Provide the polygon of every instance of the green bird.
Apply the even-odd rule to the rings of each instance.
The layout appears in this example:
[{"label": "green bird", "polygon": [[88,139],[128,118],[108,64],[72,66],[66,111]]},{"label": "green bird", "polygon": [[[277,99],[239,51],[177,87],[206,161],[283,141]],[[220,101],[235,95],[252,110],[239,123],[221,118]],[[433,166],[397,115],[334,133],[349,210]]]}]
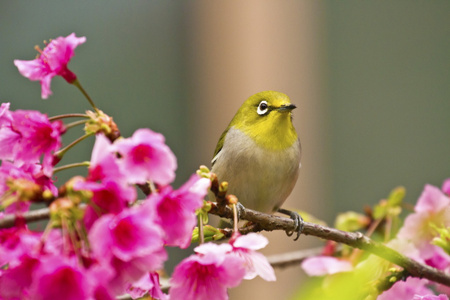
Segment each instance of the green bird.
[{"label": "green bird", "polygon": [[296,183],[299,174],[301,155],[301,144],[292,122],[292,110],[297,107],[290,102],[289,96],[275,91],[265,91],[256,94],[247,99],[239,109],[221,136],[215,149],[211,171],[217,175],[219,180],[228,182],[228,193],[237,196],[240,203],[247,208],[266,213],[280,212],[288,215],[296,221],[297,231],[297,239],[303,227],[303,221],[297,213],[282,209],[281,206],[292,191]]}]

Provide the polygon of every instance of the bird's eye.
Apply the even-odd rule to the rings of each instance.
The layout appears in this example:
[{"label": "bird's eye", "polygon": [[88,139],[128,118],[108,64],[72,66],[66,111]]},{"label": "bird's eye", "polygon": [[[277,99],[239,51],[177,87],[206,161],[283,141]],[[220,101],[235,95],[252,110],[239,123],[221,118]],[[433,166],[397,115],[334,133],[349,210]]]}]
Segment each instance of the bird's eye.
[{"label": "bird's eye", "polygon": [[264,115],[269,111],[269,107],[267,103],[268,102],[264,100],[260,102],[257,109],[257,113],[260,115]]}]

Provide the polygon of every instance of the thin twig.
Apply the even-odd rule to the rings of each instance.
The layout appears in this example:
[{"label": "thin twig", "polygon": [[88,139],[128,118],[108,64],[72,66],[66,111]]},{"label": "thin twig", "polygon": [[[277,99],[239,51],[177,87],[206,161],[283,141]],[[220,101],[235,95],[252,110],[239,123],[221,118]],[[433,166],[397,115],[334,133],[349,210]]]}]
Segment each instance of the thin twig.
[{"label": "thin twig", "polygon": [[60,157],[66,153],[69,150],[77,144],[84,140],[85,139],[95,134],[94,132],[90,133],[87,133],[77,139],[62,149],[61,149],[54,154],[56,157]]},{"label": "thin twig", "polygon": [[85,114],[78,114],[75,113],[71,114],[66,114],[53,116],[49,118],[49,121],[52,121],[65,118],[71,118],[76,117],[85,118],[89,118],[89,116]]},{"label": "thin twig", "polygon": [[59,167],[55,167],[53,170],[53,173],[55,173],[72,168],[79,167],[88,167],[90,166],[90,162],[88,161],[83,161],[85,162],[81,162],[64,165]]},{"label": "thin twig", "polygon": [[26,212],[21,215],[19,214],[6,214],[1,218],[0,219],[0,228],[10,228],[15,226],[16,222],[20,220],[21,219],[25,220],[26,223],[29,223],[48,219],[50,215],[49,210],[48,208],[41,208],[43,209],[39,209]]},{"label": "thin twig", "polygon": [[89,95],[81,85],[77,78],[72,84],[76,86],[82,93],[86,98],[91,105],[98,114],[99,110],[98,109]]},{"label": "thin twig", "polygon": [[80,120],[78,121],[72,122],[66,125],[65,126],[66,130],[70,129],[79,125],[87,124],[88,120]]}]

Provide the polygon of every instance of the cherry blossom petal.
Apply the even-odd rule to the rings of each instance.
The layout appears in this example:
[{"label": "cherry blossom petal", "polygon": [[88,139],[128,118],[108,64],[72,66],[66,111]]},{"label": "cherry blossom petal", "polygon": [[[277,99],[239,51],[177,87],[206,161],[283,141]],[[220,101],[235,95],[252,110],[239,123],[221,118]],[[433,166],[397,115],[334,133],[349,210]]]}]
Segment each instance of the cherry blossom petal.
[{"label": "cherry blossom petal", "polygon": [[301,266],[306,273],[310,276],[320,276],[338,273],[339,272],[345,272],[353,270],[352,264],[348,261],[342,260],[334,257],[326,256],[317,256],[315,257],[311,257],[306,259],[302,262]]}]

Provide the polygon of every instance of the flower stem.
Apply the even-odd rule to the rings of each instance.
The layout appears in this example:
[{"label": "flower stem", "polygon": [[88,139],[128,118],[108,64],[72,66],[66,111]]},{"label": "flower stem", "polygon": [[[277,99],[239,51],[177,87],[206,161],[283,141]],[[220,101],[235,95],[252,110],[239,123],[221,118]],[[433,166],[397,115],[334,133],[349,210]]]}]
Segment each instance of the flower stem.
[{"label": "flower stem", "polygon": [[88,161],[83,161],[85,162],[81,162],[69,164],[63,166],[57,167],[53,169],[53,173],[54,173],[65,170],[72,168],[79,167],[88,167],[90,166],[90,162]]},{"label": "flower stem", "polygon": [[366,233],[367,236],[369,237],[374,233],[376,229],[380,224],[383,219],[382,218],[378,218],[380,219],[377,219],[371,224]]},{"label": "flower stem", "polygon": [[386,219],[385,230],[384,242],[386,243],[391,239],[392,223],[392,217],[388,216]]},{"label": "flower stem", "polygon": [[[41,236],[40,241],[40,250],[41,248],[41,251],[44,246],[49,234],[53,227],[53,223],[54,222],[50,221],[48,222],[47,222],[46,226]],[[50,215],[49,216],[50,218]]]},{"label": "flower stem", "polygon": [[235,233],[239,232],[238,231],[238,219],[237,208],[236,204],[234,204],[232,205],[233,211],[233,220],[234,228],[233,228]]},{"label": "flower stem", "polygon": [[150,194],[153,193],[157,192],[156,187],[153,181],[151,180],[150,180],[146,183],[148,183],[148,186],[150,190]]},{"label": "flower stem", "polygon": [[87,133],[71,143],[64,148],[56,152],[54,155],[60,159],[61,159],[66,152],[71,148],[88,137],[95,134],[94,133],[94,132],[90,133]]},{"label": "flower stem", "polygon": [[65,118],[80,117],[85,118],[89,118],[89,116],[85,114],[78,114],[72,113],[74,114],[65,114],[54,116],[49,118],[49,121],[52,121]]},{"label": "flower stem", "polygon": [[71,83],[76,86],[82,93],[86,98],[91,105],[98,114],[99,112],[99,110],[98,109],[91,98],[81,85],[78,79],[77,79]]},{"label": "flower stem", "polygon": [[204,235],[203,224],[203,220],[201,214],[198,215],[198,220],[199,236],[199,244],[203,244],[204,242]]},{"label": "flower stem", "polygon": [[66,129],[69,129],[79,125],[84,124],[89,121],[87,120],[81,120],[77,121],[70,123],[66,125],[65,126]]}]

